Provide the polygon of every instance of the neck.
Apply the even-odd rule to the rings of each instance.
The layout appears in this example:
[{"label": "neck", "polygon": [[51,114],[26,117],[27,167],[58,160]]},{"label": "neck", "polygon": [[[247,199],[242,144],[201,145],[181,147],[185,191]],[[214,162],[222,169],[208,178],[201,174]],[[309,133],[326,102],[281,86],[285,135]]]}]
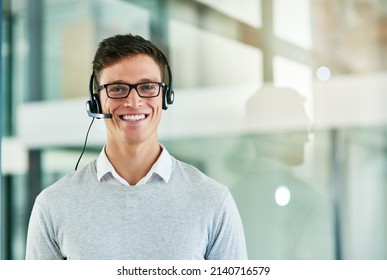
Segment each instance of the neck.
[{"label": "neck", "polygon": [[158,158],[162,150],[160,145],[157,140],[153,143],[148,143],[126,144],[117,145],[113,143],[109,143],[106,145],[105,152],[109,160],[112,164],[119,175],[126,180],[129,184],[134,185],[138,183],[149,171]]}]

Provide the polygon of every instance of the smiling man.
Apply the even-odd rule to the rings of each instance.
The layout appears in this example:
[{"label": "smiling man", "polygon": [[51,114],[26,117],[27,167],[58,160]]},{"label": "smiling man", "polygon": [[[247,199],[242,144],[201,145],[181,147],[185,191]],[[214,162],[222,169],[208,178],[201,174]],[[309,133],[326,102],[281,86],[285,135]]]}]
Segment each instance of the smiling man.
[{"label": "smiling man", "polygon": [[31,215],[27,238],[26,259],[246,259],[245,239],[239,214],[229,190],[191,166],[176,159],[159,143],[158,128],[162,113],[173,101],[170,69],[165,56],[152,42],[129,34],[110,37],[101,42],[94,58],[91,84],[93,88],[88,106],[89,116],[105,118],[107,141],[98,158],[83,168],[68,175],[44,190],[37,198]]}]

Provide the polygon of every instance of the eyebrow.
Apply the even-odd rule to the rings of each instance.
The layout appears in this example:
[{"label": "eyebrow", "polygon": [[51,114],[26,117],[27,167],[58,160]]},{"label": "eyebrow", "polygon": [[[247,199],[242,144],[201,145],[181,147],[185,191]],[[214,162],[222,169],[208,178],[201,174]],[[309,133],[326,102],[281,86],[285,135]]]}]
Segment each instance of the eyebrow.
[{"label": "eyebrow", "polygon": [[[134,84],[149,82],[158,82],[157,79],[144,78],[142,79],[141,79]],[[104,84],[120,83],[129,84],[132,84],[128,82],[120,79],[118,80],[114,80],[107,83]]]}]

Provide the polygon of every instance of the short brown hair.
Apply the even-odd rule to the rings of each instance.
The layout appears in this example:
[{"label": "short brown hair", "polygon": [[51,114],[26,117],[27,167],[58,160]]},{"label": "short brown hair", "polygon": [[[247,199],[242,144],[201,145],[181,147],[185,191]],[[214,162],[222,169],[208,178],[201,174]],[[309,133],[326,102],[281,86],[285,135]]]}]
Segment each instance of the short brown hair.
[{"label": "short brown hair", "polygon": [[159,65],[161,74],[163,79],[164,74],[164,70],[168,63],[166,58],[159,48],[158,48],[151,42],[138,35],[126,34],[124,35],[116,35],[107,38],[100,42],[93,61],[92,63],[93,67],[93,71],[95,78],[95,83],[98,83],[100,76],[101,71],[106,67],[112,64],[125,57],[131,56],[139,54],[144,54],[150,56]]}]

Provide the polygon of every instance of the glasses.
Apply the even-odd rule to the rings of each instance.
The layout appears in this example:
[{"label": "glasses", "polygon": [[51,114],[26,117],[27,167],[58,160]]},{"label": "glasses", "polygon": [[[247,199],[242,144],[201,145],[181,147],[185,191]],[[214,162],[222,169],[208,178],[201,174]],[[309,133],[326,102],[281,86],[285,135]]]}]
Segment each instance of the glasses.
[{"label": "glasses", "polygon": [[104,84],[98,87],[96,91],[99,91],[104,88],[105,88],[108,97],[114,99],[119,99],[128,97],[129,94],[132,88],[134,88],[139,96],[143,98],[148,98],[157,97],[160,93],[160,89],[166,87],[166,83],[156,82],[145,82],[141,83],[135,84],[120,83],[116,83]]}]

